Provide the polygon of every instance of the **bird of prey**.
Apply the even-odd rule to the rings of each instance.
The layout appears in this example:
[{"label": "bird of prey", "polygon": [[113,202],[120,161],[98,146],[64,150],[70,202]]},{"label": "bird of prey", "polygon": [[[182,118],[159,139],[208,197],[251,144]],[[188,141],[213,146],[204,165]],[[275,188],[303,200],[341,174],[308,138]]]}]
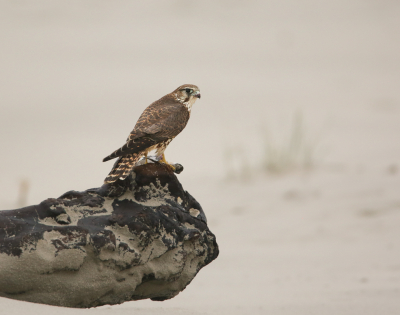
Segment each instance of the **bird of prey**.
[{"label": "bird of prey", "polygon": [[103,162],[119,157],[117,161],[114,165],[112,170],[106,178],[104,183],[112,183],[119,179],[123,180],[129,175],[137,162],[143,157],[147,160],[147,156],[149,152],[155,150],[156,156],[160,157],[162,162],[167,164],[173,169],[175,168],[165,160],[164,152],[168,145],[185,127],[190,117],[191,109],[197,98],[200,98],[200,89],[195,85],[189,84],[185,84],[148,106],[141,115],[126,142],[122,147],[103,159]]}]

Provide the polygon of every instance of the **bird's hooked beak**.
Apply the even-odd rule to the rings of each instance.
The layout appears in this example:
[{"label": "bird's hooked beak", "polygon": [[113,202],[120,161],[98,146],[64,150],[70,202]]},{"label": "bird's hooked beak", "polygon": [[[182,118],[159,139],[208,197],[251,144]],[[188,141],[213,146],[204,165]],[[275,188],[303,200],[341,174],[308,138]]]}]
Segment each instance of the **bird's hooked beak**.
[{"label": "bird's hooked beak", "polygon": [[197,92],[193,93],[193,96],[199,98],[200,100],[201,96],[199,91],[195,91]]}]

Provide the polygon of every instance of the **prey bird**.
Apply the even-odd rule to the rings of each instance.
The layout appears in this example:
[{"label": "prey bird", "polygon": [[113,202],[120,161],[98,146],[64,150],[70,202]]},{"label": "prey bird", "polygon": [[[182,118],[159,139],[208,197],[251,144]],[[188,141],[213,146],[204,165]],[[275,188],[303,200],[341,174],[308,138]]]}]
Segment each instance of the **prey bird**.
[{"label": "prey bird", "polygon": [[155,151],[156,156],[160,157],[160,161],[167,164],[173,169],[175,168],[165,160],[164,152],[169,144],[185,127],[189,120],[192,106],[200,95],[200,89],[195,85],[185,84],[151,104],[144,110],[124,145],[102,160],[103,162],[119,157],[110,173],[105,179],[105,183],[112,183],[119,179],[124,180],[131,172],[136,163],[144,156],[147,164],[147,157],[150,151]]}]

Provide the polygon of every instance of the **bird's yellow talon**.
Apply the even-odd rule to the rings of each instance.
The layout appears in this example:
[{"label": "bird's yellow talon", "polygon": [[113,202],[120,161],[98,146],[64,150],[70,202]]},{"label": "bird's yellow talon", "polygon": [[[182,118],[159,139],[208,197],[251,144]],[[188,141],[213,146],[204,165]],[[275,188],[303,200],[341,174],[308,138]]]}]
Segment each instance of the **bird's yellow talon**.
[{"label": "bird's yellow talon", "polygon": [[165,164],[169,166],[173,171],[175,171],[175,167],[171,164],[166,161],[165,156],[166,155],[162,154],[162,157],[160,161]]}]

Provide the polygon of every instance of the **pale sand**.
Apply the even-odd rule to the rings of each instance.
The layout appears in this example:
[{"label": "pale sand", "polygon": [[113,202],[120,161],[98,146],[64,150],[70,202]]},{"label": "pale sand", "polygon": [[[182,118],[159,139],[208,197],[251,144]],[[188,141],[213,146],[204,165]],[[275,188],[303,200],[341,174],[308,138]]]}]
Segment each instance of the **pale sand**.
[{"label": "pale sand", "polygon": [[[0,171],[1,209],[16,208],[19,178],[26,178],[32,183],[27,202],[34,204],[48,197],[56,197],[71,189],[81,190],[100,185],[113,163],[101,163],[102,158],[121,145],[145,106],[183,83],[194,83],[201,87],[202,99],[195,104],[188,127],[167,149],[167,159],[183,164],[186,170],[178,177],[184,186],[202,205],[208,217],[210,229],[216,234],[221,253],[217,260],[203,269],[185,291],[169,302],[140,301],[88,310],[65,309],[1,299],[0,314],[283,314],[398,314],[400,310],[400,101],[400,19],[400,4],[395,1],[342,1],[328,2],[298,1],[248,1],[244,4],[234,1],[194,1],[154,2],[145,5],[128,2],[62,1],[4,1],[0,3],[1,36],[3,48],[0,52],[1,107],[0,124],[2,156]],[[263,132],[267,129],[278,143],[285,142],[295,110],[302,111],[308,139],[316,144],[316,167],[309,172],[296,170],[280,176],[257,174],[248,180],[224,181],[229,165],[226,153],[233,148],[240,168],[240,155],[256,173],[265,143]]]}]

